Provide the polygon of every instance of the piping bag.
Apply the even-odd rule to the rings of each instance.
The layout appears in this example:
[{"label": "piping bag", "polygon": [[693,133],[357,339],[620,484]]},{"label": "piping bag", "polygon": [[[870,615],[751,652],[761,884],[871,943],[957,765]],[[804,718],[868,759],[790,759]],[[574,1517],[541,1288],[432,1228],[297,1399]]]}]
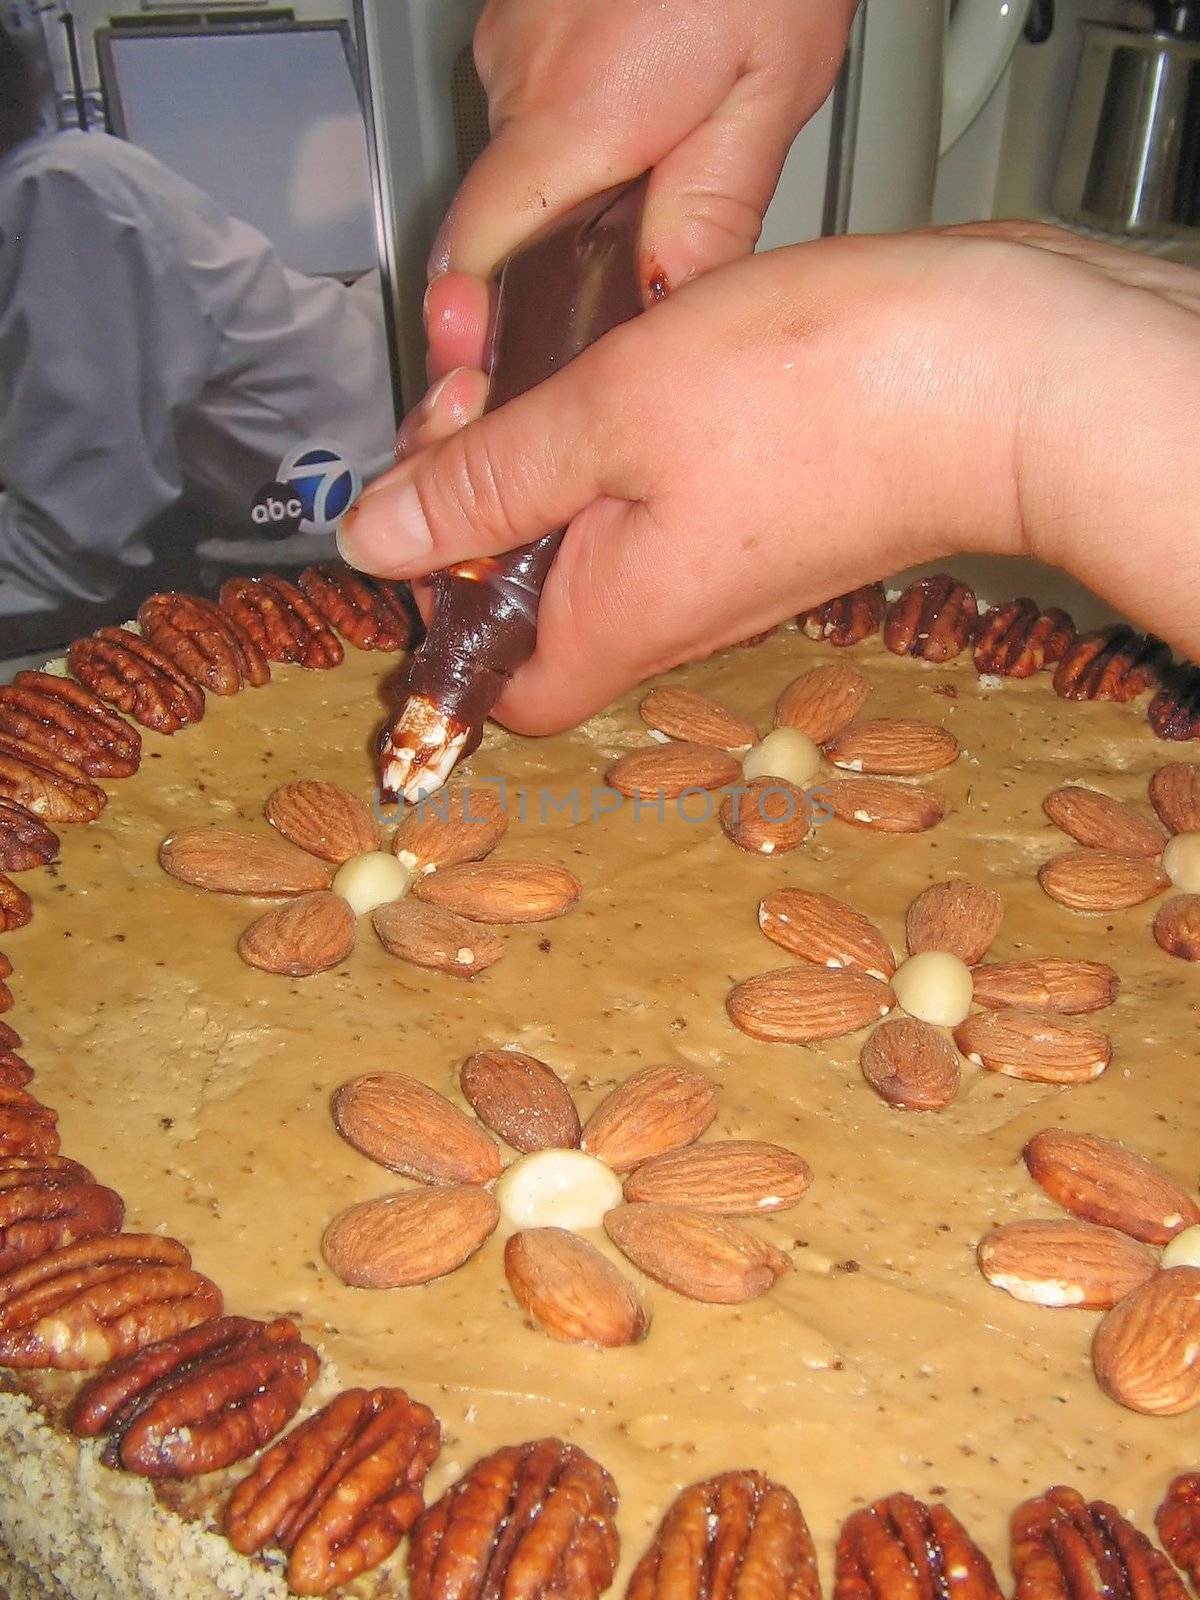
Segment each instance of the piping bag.
[{"label": "piping bag", "polygon": [[[487,718],[510,676],[534,652],[539,595],[564,531],[559,529],[518,550],[458,563],[433,575],[434,609],[425,641],[407,662],[399,708],[380,740],[380,777],[384,796],[413,802],[443,786],[457,762],[478,747]],[[499,270],[492,329],[489,392],[485,410],[491,411],[550,377],[603,334],[641,312],[644,304],[639,275],[639,240],[648,174],[583,202],[520,248]]]}]

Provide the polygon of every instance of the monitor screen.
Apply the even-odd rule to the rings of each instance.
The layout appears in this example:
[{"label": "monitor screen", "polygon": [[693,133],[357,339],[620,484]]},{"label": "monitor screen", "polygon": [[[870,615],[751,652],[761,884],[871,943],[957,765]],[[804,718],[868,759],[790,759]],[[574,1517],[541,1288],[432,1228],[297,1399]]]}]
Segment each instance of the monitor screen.
[{"label": "monitor screen", "polygon": [[268,236],[287,264],[310,274],[353,276],[376,266],[376,241],[364,121],[351,69],[345,25],[333,22],[264,30],[102,30],[95,36],[111,130],[146,150]]}]

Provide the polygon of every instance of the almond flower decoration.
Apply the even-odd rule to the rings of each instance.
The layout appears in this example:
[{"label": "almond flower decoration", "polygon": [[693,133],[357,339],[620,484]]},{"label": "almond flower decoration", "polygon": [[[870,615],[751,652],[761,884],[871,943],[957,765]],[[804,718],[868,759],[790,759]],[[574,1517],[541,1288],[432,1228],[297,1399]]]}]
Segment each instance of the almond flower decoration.
[{"label": "almond flower decoration", "polygon": [[818,799],[832,815],[852,825],[885,833],[916,833],[933,827],[945,816],[945,799],[933,789],[890,780],[919,777],[951,765],[960,753],[955,735],[939,725],[908,719],[856,720],[870,692],[869,680],[852,667],[835,664],[814,668],[793,681],[778,698],[773,729],[761,738],[754,724],[735,710],[684,688],[657,687],[641,702],[640,713],[661,747],[631,751],[618,759],[608,771],[607,781],[622,794],[637,799],[677,798],[689,793],[745,785],[723,800],[719,817],[726,834],[744,850],[771,855],[795,849],[811,831],[809,787],[826,763],[856,776],[821,779]]},{"label": "almond flower decoration", "polygon": [[978,1264],[988,1282],[1019,1300],[1045,1307],[1069,1307],[1106,1313],[1093,1329],[1092,1356],[1097,1381],[1109,1396],[1132,1410],[1151,1415],[1175,1415],[1200,1403],[1200,1207],[1191,1193],[1156,1165],[1113,1139],[1055,1128],[1036,1133],[1022,1153],[1030,1175],[1070,1217],[1007,1222],[992,1229],[978,1244]]},{"label": "almond flower decoration", "polygon": [[487,859],[505,835],[509,821],[494,789],[446,790],[410,810],[387,840],[363,800],[330,782],[306,780],[282,785],[269,795],[263,813],[276,832],[209,827],[188,828],[166,839],[160,850],[160,864],[175,878],[204,890],[283,901],[250,924],[239,939],[238,952],[247,965],[299,978],[323,971],[348,958],[356,943],[358,918],[369,914],[382,946],[391,954],[420,967],[468,978],[495,964],[506,948],[494,925],[541,921],[562,916],[573,908],[582,889],[567,869],[548,863]]},{"label": "almond flower decoration", "polygon": [[1084,848],[1051,858],[1039,871],[1039,883],[1048,896],[1071,909],[1097,913],[1124,909],[1147,902],[1171,887],[1184,891],[1162,902],[1153,921],[1153,936],[1163,951],[1185,960],[1200,961],[1200,764],[1173,763],[1158,769],[1149,782],[1149,799],[1162,827],[1139,811],[1103,793],[1079,786],[1066,786],[1051,793],[1042,804],[1051,821]]},{"label": "almond flower decoration", "polygon": [[[1119,983],[1112,969],[1098,962],[1049,958],[982,963],[1000,928],[1004,906],[997,893],[961,879],[932,886],[912,903],[906,917],[907,958],[898,962],[883,934],[865,916],[831,896],[796,888],[777,890],[760,902],[759,923],[767,937],[800,960],[801,964],[753,976],[734,987],[727,999],[728,1014],[739,1029],[764,1041],[804,1044],[839,1038],[876,1023],[860,1055],[862,1071],[873,1089],[889,1104],[912,1110],[941,1110],[954,1099],[960,1082],[959,1052],[973,1063],[1014,1078],[1061,1084],[1088,1082],[1103,1073],[1112,1055],[1107,1035],[1067,1018],[1109,1006]],[[879,1022],[897,1007],[907,1015]]]},{"label": "almond flower decoration", "polygon": [[[709,1080],[681,1066],[645,1068],[611,1093],[582,1126],[570,1092],[549,1065],[516,1050],[484,1050],[467,1058],[459,1081],[475,1119],[438,1092],[403,1074],[385,1072],[360,1077],[340,1087],[333,1099],[333,1118],[341,1135],[363,1155],[421,1185],[354,1205],[330,1223],[321,1245],[326,1261],[342,1281],[357,1287],[391,1289],[423,1284],[454,1271],[477,1252],[502,1222],[508,1231],[503,1262],[513,1296],[532,1321],[555,1339],[599,1346],[627,1345],[643,1338],[650,1324],[639,1293],[607,1255],[584,1235],[599,1230],[646,1276],[685,1297],[709,1303],[738,1304],[767,1292],[791,1266],[787,1255],[729,1218],[770,1214],[796,1205],[812,1181],[808,1164],[786,1148],[759,1141],[727,1139],[696,1143],[717,1115],[716,1095]],[[509,1162],[497,1139],[517,1154]]]}]

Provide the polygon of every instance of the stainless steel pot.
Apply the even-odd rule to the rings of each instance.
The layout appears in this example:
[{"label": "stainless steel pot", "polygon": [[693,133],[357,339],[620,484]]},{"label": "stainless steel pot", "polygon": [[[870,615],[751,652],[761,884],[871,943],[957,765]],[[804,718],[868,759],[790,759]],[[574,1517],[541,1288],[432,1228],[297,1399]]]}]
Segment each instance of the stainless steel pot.
[{"label": "stainless steel pot", "polygon": [[1082,48],[1053,189],[1053,209],[1059,217],[1109,232],[1142,236],[1200,236],[1200,38],[1194,37],[1196,19],[1192,5],[1166,8],[1173,25],[1149,31],[1092,22],[1081,23]]}]

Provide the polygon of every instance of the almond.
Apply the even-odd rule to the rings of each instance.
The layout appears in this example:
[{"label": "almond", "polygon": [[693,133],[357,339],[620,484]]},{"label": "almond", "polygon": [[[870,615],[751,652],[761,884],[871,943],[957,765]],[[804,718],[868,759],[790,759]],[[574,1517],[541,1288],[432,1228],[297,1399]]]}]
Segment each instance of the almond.
[{"label": "almond", "polygon": [[805,733],[817,744],[823,745],[853,720],[867,698],[870,688],[868,680],[857,670],[845,665],[831,664],[810,670],[796,679],[784,689],[778,700],[775,713],[775,726],[795,728]]},{"label": "almond", "polygon": [[499,1222],[499,1206],[487,1190],[474,1186],[405,1191],[362,1202],[341,1213],[326,1228],[321,1247],[325,1261],[344,1283],[357,1287],[388,1289],[422,1284],[454,1271],[482,1246]]},{"label": "almond", "polygon": [[927,1023],[913,1017],[890,1018],[872,1032],[862,1050],[860,1064],[866,1081],[887,1104],[903,1109],[921,1111],[941,1110],[950,1104],[958,1092],[960,1073],[958,1056],[942,1034]]},{"label": "almond", "polygon": [[553,1069],[539,1060],[518,1050],[488,1049],[474,1053],[464,1064],[460,1075],[461,1090],[481,1120],[512,1147],[524,1154],[544,1149],[577,1148],[580,1138],[580,1122],[572,1097]]},{"label": "almond", "polygon": [[265,971],[299,977],[310,976],[336,965],[352,952],[356,937],[356,920],[350,907],[342,897],[326,889],[301,896],[264,914],[244,930],[238,942],[238,954],[245,963]]},{"label": "almond", "polygon": [[998,1226],[981,1240],[977,1253],[980,1270],[989,1283],[1022,1301],[1046,1307],[1110,1308],[1158,1272],[1156,1252],[1115,1230],[1074,1219],[1017,1221]]},{"label": "almond", "polygon": [[1132,1410],[1151,1415],[1175,1415],[1191,1409],[1200,1401],[1200,1269],[1185,1266],[1160,1271],[1109,1311],[1096,1328],[1092,1348],[1093,1365],[1100,1387],[1113,1399]]},{"label": "almond", "polygon": [[852,1033],[887,1014],[896,1002],[890,988],[878,979],[854,970],[804,967],[779,969],[759,974],[738,984],[726,998],[727,1011],[736,1026],[753,1037],[770,1042],[811,1043]]},{"label": "almond", "polygon": [[798,888],[785,888],[766,895],[759,906],[759,926],[767,937],[782,948],[814,965],[830,968],[856,968],[877,977],[890,978],[897,968],[893,952],[879,930],[864,915],[830,895]]},{"label": "almond", "polygon": [[956,880],[933,885],[916,898],[907,911],[905,929],[907,946],[911,955],[933,950],[952,953],[969,966],[975,966],[996,938],[1004,913],[1003,901],[995,891],[964,880]]},{"label": "almond", "polygon": [[1166,841],[1161,830],[1130,807],[1105,794],[1079,786],[1066,786],[1053,791],[1043,801],[1043,809],[1055,824],[1081,845],[1156,860],[1161,854]]},{"label": "almond", "polygon": [[687,689],[671,687],[660,687],[651,691],[641,702],[639,711],[643,721],[651,728],[673,739],[730,751],[745,749],[757,741],[758,734],[754,724],[731,708]]},{"label": "almond", "polygon": [[640,1204],[619,1206],[605,1215],[604,1228],[613,1242],[644,1274],[685,1297],[707,1303],[737,1304],[762,1296],[792,1267],[789,1258],[780,1250],[726,1219],[671,1206]]},{"label": "almond", "polygon": [[870,774],[901,776],[922,775],[948,766],[958,758],[959,746],[956,737],[943,727],[915,720],[901,719],[879,719],[850,725],[826,744],[826,756],[836,766]]},{"label": "almond", "polygon": [[960,1052],[977,1065],[1013,1078],[1045,1083],[1081,1083],[1094,1080],[1105,1071],[1112,1057],[1111,1042],[1104,1033],[1075,1024],[1053,1020],[1034,1012],[1007,1010],[996,1012],[981,1012],[968,1017],[953,1033]]},{"label": "almond", "polygon": [[796,786],[776,777],[761,777],[740,786],[723,799],[719,814],[722,828],[733,843],[750,853],[771,856],[785,853],[798,847],[810,832],[809,803],[805,792]]},{"label": "almond", "polygon": [[366,804],[334,783],[304,780],[281,785],[271,793],[264,806],[265,817],[284,837],[311,855],[340,865],[354,855],[378,850],[381,833]]},{"label": "almond", "polygon": [[383,1072],[361,1076],[342,1085],[333,1096],[332,1109],[335,1125],[344,1138],[369,1159],[425,1183],[439,1185],[484,1184],[499,1176],[502,1164],[498,1148],[480,1125],[436,1091],[398,1072]]},{"label": "almond", "polygon": [[1171,763],[1156,771],[1150,781],[1149,792],[1151,802],[1161,821],[1172,834],[1191,831],[1200,831],[1200,765],[1189,763]]},{"label": "almond", "polygon": [[1153,925],[1154,938],[1161,948],[1169,954],[1185,960],[1194,961],[1200,960],[1200,895],[1188,894],[1174,896],[1163,904],[1156,914]]},{"label": "almond", "polygon": [[582,890],[578,880],[565,868],[552,864],[529,862],[493,862],[465,863],[441,869],[418,880],[411,892],[419,899],[480,923],[521,923],[559,918],[572,910]]},{"label": "almond", "polygon": [[627,1202],[683,1206],[718,1215],[752,1215],[788,1209],[798,1203],[812,1182],[812,1171],[802,1158],[783,1147],[759,1141],[723,1139],[660,1155],[636,1169],[625,1181],[624,1192]]},{"label": "almond", "polygon": [[389,902],[376,908],[372,915],[372,921],[381,942],[389,953],[421,967],[460,977],[472,977],[492,966],[504,954],[505,946],[501,937],[481,925],[437,906],[405,899]]},{"label": "almond", "polygon": [[715,790],[738,781],[741,776],[741,764],[725,750],[693,743],[677,743],[628,752],[611,765],[606,774],[606,782],[624,796],[635,798],[660,797],[675,798],[689,790]]},{"label": "almond", "polygon": [[1037,879],[1048,896],[1071,909],[1097,912],[1128,908],[1146,901],[1169,886],[1169,880],[1158,862],[1105,850],[1083,849],[1057,856],[1042,865]]},{"label": "almond", "polygon": [[939,793],[921,787],[897,784],[878,778],[824,780],[812,793],[813,806],[820,807],[823,803],[837,819],[852,825],[886,833],[906,834],[927,831],[942,821],[946,813],[946,801]]},{"label": "almond", "polygon": [[507,832],[508,817],[496,788],[483,787],[444,789],[420,802],[403,818],[392,840],[392,850],[413,873],[484,859],[496,846]]},{"label": "almond", "polygon": [[232,829],[213,827],[199,827],[182,830],[166,839],[159,849],[159,862],[172,877],[209,891],[268,896],[297,895],[328,888],[332,877],[326,865],[288,842],[274,836],[245,833]]},{"label": "almond", "polygon": [[717,1113],[717,1098],[711,1082],[685,1067],[664,1065],[644,1069],[619,1086],[596,1108],[583,1129],[582,1147],[618,1173],[626,1172],[650,1158],[692,1143],[709,1127]]},{"label": "almond", "polygon": [[1059,1204],[1078,1217],[1117,1230],[1150,1244],[1165,1244],[1183,1228],[1200,1223],[1200,1208],[1185,1190],[1150,1161],[1116,1141],[1090,1134],[1048,1128],[1031,1138],[1022,1154],[1032,1178]]},{"label": "almond", "polygon": [[1113,969],[1102,963],[1082,960],[1043,958],[995,963],[977,967],[974,974],[974,999],[980,1006],[990,1009],[1013,1007],[1053,1011],[1064,1014],[1083,1014],[1105,1008],[1113,1003],[1119,988],[1119,980]]},{"label": "almond", "polygon": [[643,1307],[626,1279],[594,1246],[561,1228],[538,1228],[512,1234],[505,1248],[505,1268],[508,1281],[519,1304],[549,1336],[567,1342],[613,1347],[636,1343],[644,1337],[649,1325]]}]

